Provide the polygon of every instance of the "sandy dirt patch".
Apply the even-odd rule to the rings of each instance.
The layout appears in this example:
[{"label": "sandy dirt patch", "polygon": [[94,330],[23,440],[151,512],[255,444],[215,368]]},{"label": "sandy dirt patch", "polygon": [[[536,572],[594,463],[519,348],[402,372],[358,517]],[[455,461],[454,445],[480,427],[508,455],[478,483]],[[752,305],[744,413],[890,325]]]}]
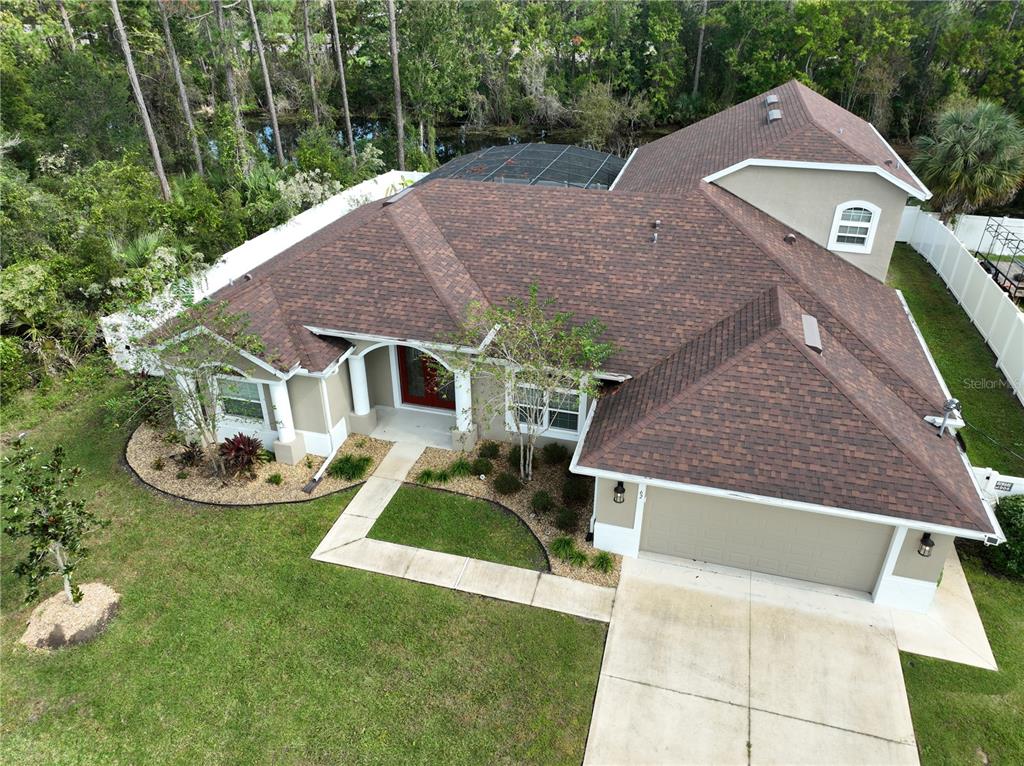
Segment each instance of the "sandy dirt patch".
[{"label": "sandy dirt patch", "polygon": [[33,649],[52,650],[89,641],[101,634],[118,610],[121,596],[115,591],[103,583],[87,583],[80,586],[83,596],[78,604],[70,603],[62,590],[38,605],[31,614],[27,628],[19,642]]}]

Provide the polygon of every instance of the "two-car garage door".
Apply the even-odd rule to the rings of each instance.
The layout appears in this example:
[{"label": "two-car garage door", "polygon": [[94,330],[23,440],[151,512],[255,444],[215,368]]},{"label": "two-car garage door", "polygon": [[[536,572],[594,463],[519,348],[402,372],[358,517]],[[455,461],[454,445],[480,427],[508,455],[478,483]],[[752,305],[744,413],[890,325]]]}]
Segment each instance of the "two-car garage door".
[{"label": "two-car garage door", "polygon": [[640,549],[647,552],[698,560],[863,591],[873,589],[891,538],[892,528],[884,525],[773,507],[736,500],[681,492],[649,486],[644,507]]}]

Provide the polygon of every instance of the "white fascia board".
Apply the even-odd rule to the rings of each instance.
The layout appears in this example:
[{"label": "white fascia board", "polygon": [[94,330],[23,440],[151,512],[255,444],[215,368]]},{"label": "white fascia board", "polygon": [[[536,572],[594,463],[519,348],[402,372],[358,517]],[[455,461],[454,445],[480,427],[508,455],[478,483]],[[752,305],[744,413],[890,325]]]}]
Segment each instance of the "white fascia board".
[{"label": "white fascia board", "polygon": [[991,542],[992,536],[985,533],[914,520],[887,516],[838,507],[833,507],[724,489],[664,480],[650,477],[587,467],[578,463],[596,408],[596,402],[592,406],[569,466],[570,472],[617,481],[628,481],[668,489],[744,501],[773,507],[851,519],[890,526],[904,525],[920,531]]},{"label": "white fascia board", "polygon": [[639,146],[631,152],[626,162],[621,169],[612,183],[609,187],[608,191],[613,191],[619,180],[630,164],[638,151]]},{"label": "white fascia board", "polygon": [[321,371],[311,371],[301,366],[290,370],[287,379],[289,379],[295,375],[303,375],[308,377],[324,379],[335,373],[342,362],[352,355],[354,348],[350,347],[340,356]]},{"label": "white fascia board", "polygon": [[869,122],[868,124],[879,139],[883,142],[895,159],[911,176],[921,189],[925,189],[925,197],[915,196],[923,201],[929,199],[933,196],[931,192],[928,188],[913,171],[909,164],[903,161],[886,139],[877,130],[873,124]]},{"label": "white fascia board", "polygon": [[440,351],[445,351],[470,354],[479,354],[493,338],[493,331],[486,336],[480,347],[462,347],[454,345],[414,339],[336,330],[308,325],[304,325],[305,329],[318,335],[378,343],[397,344],[401,345],[405,344]]},{"label": "white fascia board", "polygon": [[862,165],[838,163],[825,163],[798,161],[750,158],[704,177],[704,181],[710,183],[747,167],[770,167],[871,173],[875,174],[898,187],[909,195],[923,201],[927,199],[932,195],[923,195],[921,191],[899,178],[879,167],[874,165]]},{"label": "white fascia board", "polygon": [[262,360],[241,348],[203,325],[200,325],[162,342],[155,347],[160,349],[177,340],[190,338],[201,333],[206,334],[230,348],[234,349],[239,355],[270,373],[279,380],[286,380],[293,370],[283,373]]}]

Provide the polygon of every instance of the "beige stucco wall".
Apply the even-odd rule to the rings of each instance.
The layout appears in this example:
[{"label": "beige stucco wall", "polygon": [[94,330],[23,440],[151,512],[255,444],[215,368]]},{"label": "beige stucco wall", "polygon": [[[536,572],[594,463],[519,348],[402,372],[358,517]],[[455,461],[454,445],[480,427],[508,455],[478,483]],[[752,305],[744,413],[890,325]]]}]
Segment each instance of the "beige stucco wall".
[{"label": "beige stucco wall", "polygon": [[352,411],[350,381],[346,362],[339,366],[338,370],[325,378],[325,384],[328,400],[331,426],[336,425]]},{"label": "beige stucco wall", "polygon": [[319,379],[303,375],[295,374],[287,382],[288,393],[291,405],[294,427],[298,430],[316,433],[327,433],[324,411]]},{"label": "beige stucco wall", "polygon": [[624,482],[626,492],[624,502],[620,504],[614,502],[613,493],[616,482],[608,479],[596,478],[594,501],[595,521],[626,528],[632,528],[634,524],[635,511],[638,488],[636,483]]},{"label": "beige stucco wall", "polygon": [[870,254],[839,252],[835,254],[884,282],[902,213],[908,194],[874,173],[749,166],[719,179],[715,183],[779,220],[823,247],[827,247],[836,208],[839,204],[853,200],[865,200],[878,206],[882,210]]},{"label": "beige stucco wall", "polygon": [[395,406],[392,384],[392,376],[389,347],[385,346],[369,352],[365,355],[365,359],[370,402],[371,406]]},{"label": "beige stucco wall", "polygon": [[696,494],[648,486],[640,548],[645,551],[694,559],[862,591],[872,591],[878,576],[892,535],[892,527],[849,519],[763,505],[737,499]]},{"label": "beige stucco wall", "polygon": [[945,561],[954,546],[954,538],[950,536],[932,534],[935,546],[930,557],[922,557],[917,552],[923,532],[916,530],[910,529],[905,538],[893,571],[893,575],[930,582],[937,583],[942,572]]},{"label": "beige stucco wall", "polygon": [[[493,377],[482,376],[472,379],[473,419],[478,431],[479,438],[497,441],[509,441],[518,439],[517,433],[506,431],[504,415],[505,396],[501,386]],[[577,442],[540,435],[536,441],[538,448],[553,441],[564,445],[572,451],[575,447]]]}]

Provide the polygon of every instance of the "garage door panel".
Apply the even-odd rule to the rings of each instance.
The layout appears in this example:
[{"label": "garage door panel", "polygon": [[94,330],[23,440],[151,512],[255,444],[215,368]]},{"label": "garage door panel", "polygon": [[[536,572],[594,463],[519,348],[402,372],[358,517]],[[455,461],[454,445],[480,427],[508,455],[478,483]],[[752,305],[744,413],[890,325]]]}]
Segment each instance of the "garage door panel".
[{"label": "garage door panel", "polygon": [[680,492],[648,486],[641,539],[641,550],[692,559],[865,591],[872,590],[891,536],[891,527],[799,511],[775,508],[742,501]]}]

